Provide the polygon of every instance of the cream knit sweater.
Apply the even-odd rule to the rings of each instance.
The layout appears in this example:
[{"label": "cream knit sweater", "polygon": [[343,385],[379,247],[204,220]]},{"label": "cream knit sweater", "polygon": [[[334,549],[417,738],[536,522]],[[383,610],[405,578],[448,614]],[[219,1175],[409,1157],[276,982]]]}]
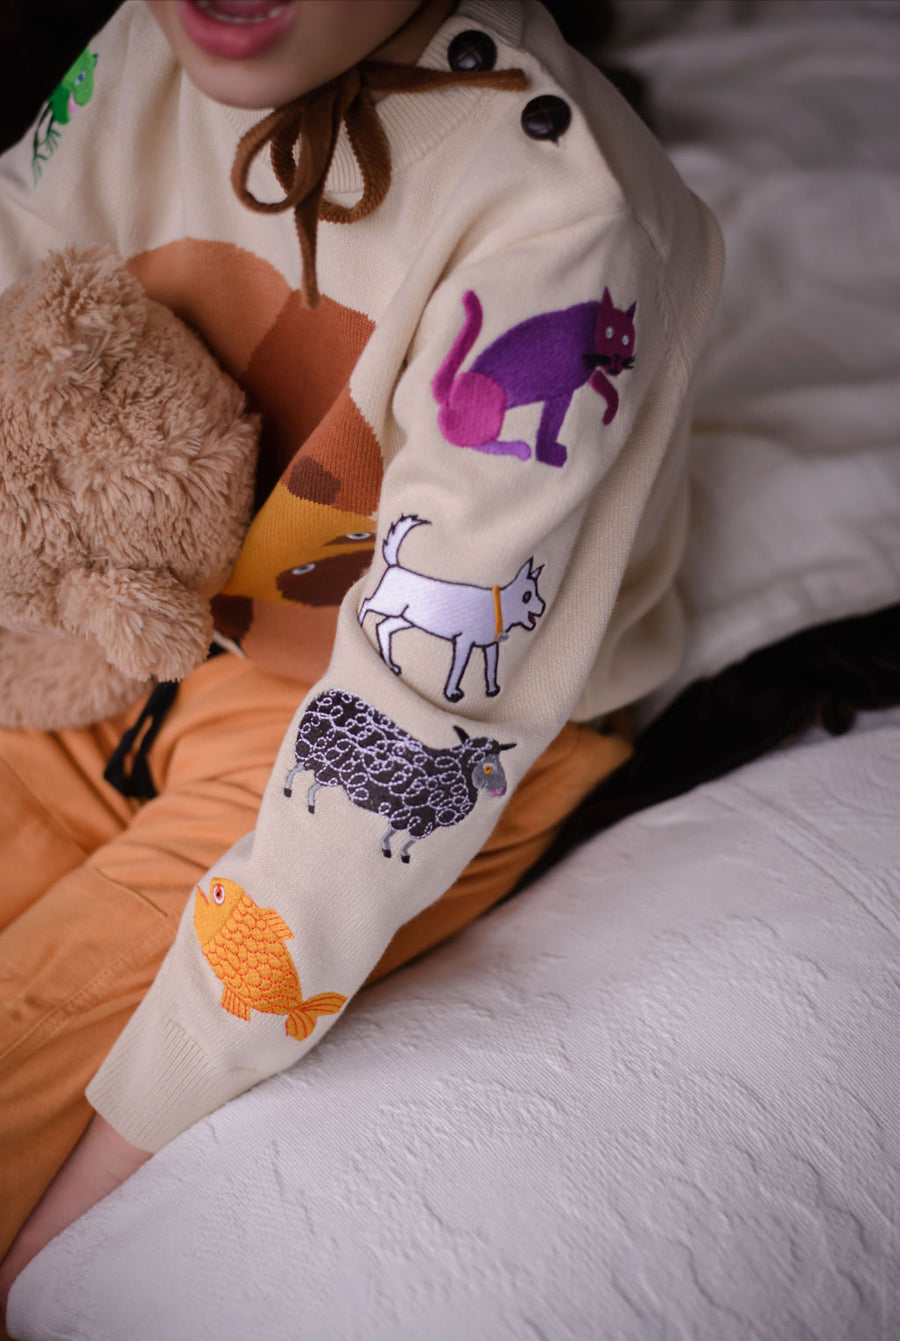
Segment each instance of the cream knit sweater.
[{"label": "cream knit sweater", "polygon": [[[328,668],[299,706],[275,764],[255,829],[223,856],[189,900],[177,938],[152,988],[87,1091],[92,1104],[131,1142],[152,1151],[228,1099],[293,1062],[323,1037],[401,925],[445,892],[483,844],[517,782],[568,719],[589,720],[649,692],[674,670],[680,654],[681,621],[672,586],[686,527],[683,451],[689,380],[721,276],[722,246],[711,215],[686,189],[652,137],[599,73],[564,45],[544,10],[532,0],[463,0],[419,62],[443,70],[453,36],[477,28],[497,44],[496,69],[521,67],[529,82],[523,94],[460,88],[386,97],[377,107],[391,147],[393,180],[375,213],[349,226],[319,223],[318,282],[325,298],[365,316],[373,327],[349,379],[351,401],[380,446],[383,468],[373,566],[344,596]],[[184,238],[240,249],[295,289],[300,257],[291,219],[253,215],[236,201],[227,182],[237,139],[260,115],[217,106],[198,94],[181,74],[143,5],[130,0],[96,39],[93,95],[61,125],[35,185],[30,140],[0,161],[1,285],[14,281],[48,249],[68,242],[109,241],[129,258],[155,254]],[[523,129],[523,108],[545,94],[564,101],[572,120],[557,138],[535,138]],[[361,189],[356,161],[342,136],[328,182],[328,198],[350,205]],[[268,164],[255,164],[250,184],[257,198],[275,199],[280,191]]]}]

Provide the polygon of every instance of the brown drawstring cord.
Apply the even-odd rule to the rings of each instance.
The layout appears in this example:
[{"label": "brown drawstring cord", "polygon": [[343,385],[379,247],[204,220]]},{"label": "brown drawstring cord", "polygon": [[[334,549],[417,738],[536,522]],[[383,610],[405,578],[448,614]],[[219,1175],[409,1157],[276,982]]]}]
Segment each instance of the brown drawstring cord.
[{"label": "brown drawstring cord", "polygon": [[[522,69],[495,71],[440,71],[371,60],[357,65],[331,81],[271,113],[241,137],[232,169],[232,184],[239,199],[250,209],[266,214],[294,210],[303,268],[302,293],[306,306],[315,307],[320,299],[316,279],[316,231],[319,217],[333,223],[352,223],[374,211],[386,195],[391,179],[390,148],[370,91],[416,93],[454,85],[467,85],[519,92],[528,85]],[[359,200],[348,208],[321,199],[342,122],[346,124],[348,137],[362,174],[363,190]],[[268,143],[273,168],[286,197],[280,201],[260,202],[248,189],[247,182],[252,162]],[[299,139],[299,162],[293,155]]]}]

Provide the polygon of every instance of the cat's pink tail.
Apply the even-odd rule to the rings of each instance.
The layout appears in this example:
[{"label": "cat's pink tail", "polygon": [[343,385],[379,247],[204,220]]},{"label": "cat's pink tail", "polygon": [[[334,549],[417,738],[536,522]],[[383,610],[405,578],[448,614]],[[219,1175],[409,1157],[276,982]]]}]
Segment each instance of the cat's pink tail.
[{"label": "cat's pink tail", "polygon": [[482,328],[483,314],[481,303],[474,291],[469,290],[463,294],[462,301],[465,313],[465,322],[434,378],[431,385],[434,397],[440,405],[445,405],[448,400],[453,382],[463,362],[474,345]]}]

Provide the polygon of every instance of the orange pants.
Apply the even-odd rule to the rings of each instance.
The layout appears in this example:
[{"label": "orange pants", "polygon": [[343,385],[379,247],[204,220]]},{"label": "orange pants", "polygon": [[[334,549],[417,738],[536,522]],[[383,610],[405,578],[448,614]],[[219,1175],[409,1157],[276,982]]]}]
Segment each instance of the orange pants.
[{"label": "orange pants", "polygon": [[[137,710],[90,728],[58,732],[0,731],[0,1256],[83,1130],[91,1113],[83,1091],[150,984],[172,940],[191,888],[228,846],[255,825],[258,806],[281,740],[303,692],[302,687],[228,654],[207,662],[184,681],[148,757],[160,795],[143,805],[123,798],[101,779],[105,762]],[[383,975],[456,931],[506,894],[543,851],[563,818],[598,781],[629,755],[624,740],[569,724],[529,772],[505,810],[489,842],[446,895],[399,930],[371,977]]]}]

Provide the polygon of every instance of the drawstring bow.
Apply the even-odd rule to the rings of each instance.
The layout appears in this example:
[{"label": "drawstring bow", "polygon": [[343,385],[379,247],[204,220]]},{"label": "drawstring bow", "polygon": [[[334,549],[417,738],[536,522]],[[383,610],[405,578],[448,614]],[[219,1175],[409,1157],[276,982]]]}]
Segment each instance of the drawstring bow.
[{"label": "drawstring bow", "polygon": [[[238,146],[232,170],[232,185],[242,204],[259,213],[279,213],[293,208],[302,259],[302,295],[307,306],[315,307],[320,299],[316,279],[316,235],[318,219],[347,225],[374,212],[386,195],[391,179],[390,149],[371,92],[426,92],[455,84],[521,92],[528,84],[522,69],[495,71],[446,71],[367,60],[268,115],[243,136]],[[360,198],[349,208],[322,199],[342,123],[346,126],[348,138],[361,172],[363,188]],[[248,178],[252,163],[268,144],[273,169],[285,195],[281,201],[260,201],[249,191]]]}]

